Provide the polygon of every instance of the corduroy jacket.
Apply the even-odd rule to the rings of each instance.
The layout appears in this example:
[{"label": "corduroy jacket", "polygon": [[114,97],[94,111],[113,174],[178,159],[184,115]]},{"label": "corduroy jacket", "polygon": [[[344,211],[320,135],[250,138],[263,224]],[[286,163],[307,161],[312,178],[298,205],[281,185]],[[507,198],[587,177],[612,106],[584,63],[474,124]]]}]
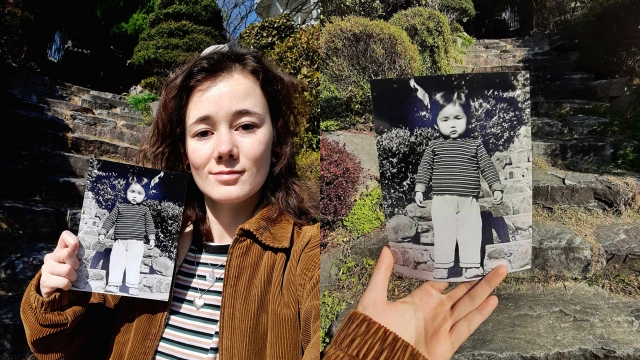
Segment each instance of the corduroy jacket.
[{"label": "corduroy jacket", "polygon": [[[238,228],[228,254],[221,308],[219,350],[221,360],[315,360],[320,358],[319,293],[320,250],[319,225],[299,227],[286,215],[277,216],[271,207],[267,207]],[[59,291],[45,300],[39,293],[40,272],[28,286],[21,304],[21,315],[30,347],[39,359],[151,359],[159,343],[170,306],[170,302],[77,291]],[[348,315],[330,347],[325,350],[323,359],[422,359],[418,351],[398,336],[363,314],[355,311]],[[188,242],[181,241],[180,248],[187,249],[191,243],[190,237]],[[184,258],[178,251],[178,264]]]}]

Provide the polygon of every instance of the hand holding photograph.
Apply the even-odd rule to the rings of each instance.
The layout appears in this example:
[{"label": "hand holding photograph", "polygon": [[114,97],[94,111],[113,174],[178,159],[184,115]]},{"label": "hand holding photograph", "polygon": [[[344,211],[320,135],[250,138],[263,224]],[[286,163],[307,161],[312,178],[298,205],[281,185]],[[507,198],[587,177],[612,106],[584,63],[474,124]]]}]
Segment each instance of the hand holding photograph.
[{"label": "hand holding photograph", "polygon": [[529,77],[527,72],[467,74],[371,80],[374,121],[389,245],[394,256],[394,271],[426,280],[455,281],[470,281],[481,277],[500,264],[506,264],[510,272],[531,268],[532,224],[531,145]]},{"label": "hand holding photograph", "polygon": [[77,290],[131,296],[167,301],[172,280],[187,183],[187,175],[102,160],[90,159],[86,188],[78,233],[80,245],[77,255],[81,266],[76,270],[77,278],[71,288]]}]

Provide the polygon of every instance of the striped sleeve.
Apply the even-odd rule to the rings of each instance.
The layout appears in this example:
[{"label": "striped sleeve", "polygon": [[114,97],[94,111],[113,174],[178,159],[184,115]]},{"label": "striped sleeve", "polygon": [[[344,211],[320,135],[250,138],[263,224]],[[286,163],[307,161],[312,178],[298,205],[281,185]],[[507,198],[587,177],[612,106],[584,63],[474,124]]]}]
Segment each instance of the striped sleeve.
[{"label": "striped sleeve", "polygon": [[432,141],[428,146],[424,153],[420,164],[418,170],[416,177],[416,184],[415,191],[424,192],[431,181],[433,173],[433,168],[434,162],[433,151],[434,147]]},{"label": "striped sleeve", "polygon": [[120,203],[118,203],[114,208],[109,215],[105,220],[102,226],[102,230],[106,233],[107,232],[113,227],[118,216],[119,211],[120,207]]},{"label": "striped sleeve", "polygon": [[152,216],[150,211],[149,208],[145,207],[145,222],[146,232],[147,236],[151,238],[151,237],[155,238],[156,232]]},{"label": "striped sleeve", "polygon": [[502,190],[502,188],[498,172],[493,163],[481,141],[478,141],[477,153],[478,165],[481,173],[483,177],[490,187],[492,191]]}]

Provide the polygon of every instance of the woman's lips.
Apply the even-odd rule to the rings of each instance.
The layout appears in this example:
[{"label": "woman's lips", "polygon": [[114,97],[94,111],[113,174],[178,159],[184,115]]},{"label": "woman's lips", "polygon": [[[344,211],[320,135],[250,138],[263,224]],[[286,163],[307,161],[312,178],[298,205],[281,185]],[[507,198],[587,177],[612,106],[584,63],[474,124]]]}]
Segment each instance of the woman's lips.
[{"label": "woman's lips", "polygon": [[214,177],[219,180],[234,180],[239,178],[244,172],[245,171],[230,170],[226,170],[224,171],[220,171],[213,173]]}]

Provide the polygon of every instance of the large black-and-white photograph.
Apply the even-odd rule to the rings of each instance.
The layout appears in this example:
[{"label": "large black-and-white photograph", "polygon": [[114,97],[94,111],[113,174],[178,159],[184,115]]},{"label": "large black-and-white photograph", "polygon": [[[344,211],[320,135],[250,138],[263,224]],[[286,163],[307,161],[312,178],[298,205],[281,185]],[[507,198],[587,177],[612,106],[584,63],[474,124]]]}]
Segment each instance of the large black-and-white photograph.
[{"label": "large black-and-white photograph", "polygon": [[427,280],[454,281],[468,281],[480,278],[500,264],[506,264],[510,272],[531,268],[532,243],[532,161],[529,76],[528,72],[445,75],[372,80],[371,85],[376,141],[389,243],[395,261],[394,270],[402,274]]},{"label": "large black-and-white photograph", "polygon": [[170,292],[188,177],[183,174],[136,166],[104,160],[90,159],[78,236],[80,244],[78,254],[81,266],[76,270],[77,278],[71,289],[153,299],[167,301]]}]

